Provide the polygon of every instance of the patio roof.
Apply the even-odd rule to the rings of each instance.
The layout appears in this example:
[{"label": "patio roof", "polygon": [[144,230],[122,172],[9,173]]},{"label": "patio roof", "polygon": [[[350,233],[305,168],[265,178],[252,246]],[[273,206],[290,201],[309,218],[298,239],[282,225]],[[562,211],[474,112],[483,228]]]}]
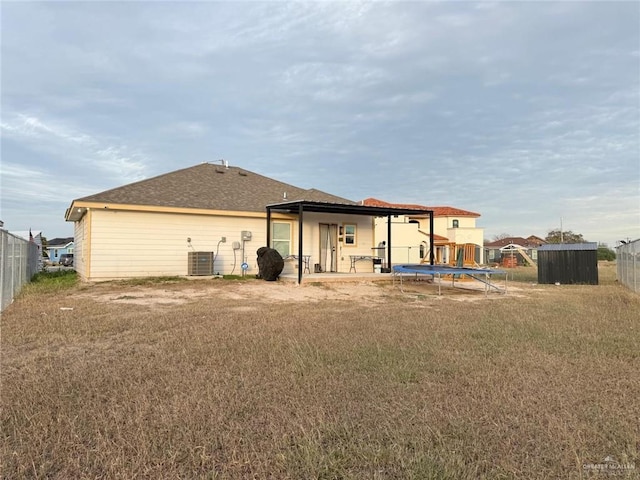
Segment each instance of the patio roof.
[{"label": "patio roof", "polygon": [[[285,202],[267,205],[267,245],[271,246],[271,233],[270,228],[272,211],[289,213],[298,215],[298,222],[299,230],[298,255],[301,259],[303,255],[303,218],[304,212],[345,214],[352,215],[362,215],[374,217],[388,217],[387,228],[387,237],[388,241],[387,250],[387,265],[391,267],[391,247],[392,243],[391,232],[391,215],[428,215],[430,220],[430,264],[434,263],[433,211],[426,209],[387,207],[352,204],[345,204],[315,201],[297,200],[295,201]],[[301,283],[303,270],[302,262],[298,261],[298,283]]]},{"label": "patio roof", "polygon": [[298,213],[301,207],[306,211],[310,212],[329,213],[336,213],[373,216],[404,215],[428,215],[434,212],[427,209],[372,206],[356,204],[344,204],[327,202],[300,200],[295,201],[285,202],[274,204],[266,205],[267,211],[271,210],[281,212],[294,213]]}]

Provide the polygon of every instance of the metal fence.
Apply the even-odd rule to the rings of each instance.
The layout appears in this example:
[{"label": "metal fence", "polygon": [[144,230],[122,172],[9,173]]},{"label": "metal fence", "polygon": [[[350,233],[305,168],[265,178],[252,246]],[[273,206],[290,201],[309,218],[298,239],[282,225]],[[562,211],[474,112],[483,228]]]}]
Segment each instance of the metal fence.
[{"label": "metal fence", "polygon": [[619,282],[635,292],[640,293],[640,238],[635,241],[616,247],[617,277]]},{"label": "metal fence", "polygon": [[37,272],[39,251],[37,245],[24,239],[11,234],[4,230],[0,230],[0,286],[1,290],[0,307],[0,312],[12,302],[14,297],[18,294],[22,286],[31,280],[32,276]]}]

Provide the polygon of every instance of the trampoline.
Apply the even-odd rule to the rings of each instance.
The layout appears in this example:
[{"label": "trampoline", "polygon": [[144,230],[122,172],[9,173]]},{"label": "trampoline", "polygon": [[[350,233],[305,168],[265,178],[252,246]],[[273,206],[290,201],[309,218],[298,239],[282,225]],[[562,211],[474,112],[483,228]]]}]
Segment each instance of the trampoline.
[{"label": "trampoline", "polygon": [[[487,268],[455,267],[447,265],[409,264],[403,265],[396,265],[392,267],[392,271],[394,286],[397,278],[399,278],[400,290],[403,291],[403,278],[409,276],[416,279],[420,276],[429,276],[433,279],[438,279],[438,295],[441,295],[441,288],[443,277],[450,276],[452,283],[452,287],[455,287],[455,281],[463,275],[483,284],[484,286],[485,296],[492,288],[501,293],[506,293],[507,285],[506,271]],[[504,288],[491,282],[491,275],[505,275]]]}]

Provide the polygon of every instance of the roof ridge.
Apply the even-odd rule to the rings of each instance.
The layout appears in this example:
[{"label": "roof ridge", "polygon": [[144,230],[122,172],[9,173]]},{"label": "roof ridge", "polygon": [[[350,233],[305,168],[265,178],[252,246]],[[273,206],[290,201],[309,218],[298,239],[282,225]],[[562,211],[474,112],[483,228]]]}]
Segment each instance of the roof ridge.
[{"label": "roof ridge", "polygon": [[74,202],[94,202],[106,205],[139,205],[159,207],[235,211],[263,212],[266,205],[285,200],[308,200],[350,204],[356,202],[316,189],[305,189],[237,166],[219,165],[208,161],[199,164],[144,179],[73,200],[72,207]]}]

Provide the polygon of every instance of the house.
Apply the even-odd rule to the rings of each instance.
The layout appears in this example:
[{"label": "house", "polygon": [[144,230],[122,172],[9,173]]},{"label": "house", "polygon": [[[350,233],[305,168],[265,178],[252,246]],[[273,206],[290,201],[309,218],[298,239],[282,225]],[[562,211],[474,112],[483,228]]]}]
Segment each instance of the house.
[{"label": "house", "polygon": [[54,263],[59,263],[61,255],[66,254],[74,254],[74,241],[73,237],[68,237],[66,238],[55,238],[47,241],[47,245],[45,248],[45,252],[48,254],[49,262]]},{"label": "house", "polygon": [[488,263],[500,264],[513,267],[520,265],[530,264],[537,261],[537,251],[540,246],[546,244],[546,241],[536,236],[532,235],[526,238],[520,237],[506,237],[484,245],[486,258]]},{"label": "house", "polygon": [[302,189],[229,164],[224,161],[220,164],[204,163],[74,200],[65,213],[66,220],[74,223],[74,260],[76,270],[81,278],[89,281],[131,277],[221,274],[257,274],[256,249],[267,245],[277,249],[285,259],[285,274],[297,271],[299,283],[303,272],[353,272],[356,260],[368,260],[357,263],[357,272],[373,271],[372,250],[374,243],[373,217],[400,214],[430,215],[425,210],[371,207],[314,189]]},{"label": "house", "polygon": [[[484,263],[482,246],[483,242],[483,229],[476,226],[476,220],[481,214],[448,206],[440,206],[430,207],[418,205],[400,204],[394,204],[374,198],[368,198],[363,201],[364,205],[383,207],[402,207],[433,211],[434,263],[456,265],[460,254],[463,258],[463,265],[469,265],[480,264]],[[394,256],[396,260],[402,259],[407,263],[421,263],[430,262],[429,238],[431,230],[429,215],[394,215],[391,219],[391,232],[395,238],[394,247]],[[378,242],[386,241],[389,234],[389,223],[386,218],[377,218],[375,222],[375,237]]]}]

